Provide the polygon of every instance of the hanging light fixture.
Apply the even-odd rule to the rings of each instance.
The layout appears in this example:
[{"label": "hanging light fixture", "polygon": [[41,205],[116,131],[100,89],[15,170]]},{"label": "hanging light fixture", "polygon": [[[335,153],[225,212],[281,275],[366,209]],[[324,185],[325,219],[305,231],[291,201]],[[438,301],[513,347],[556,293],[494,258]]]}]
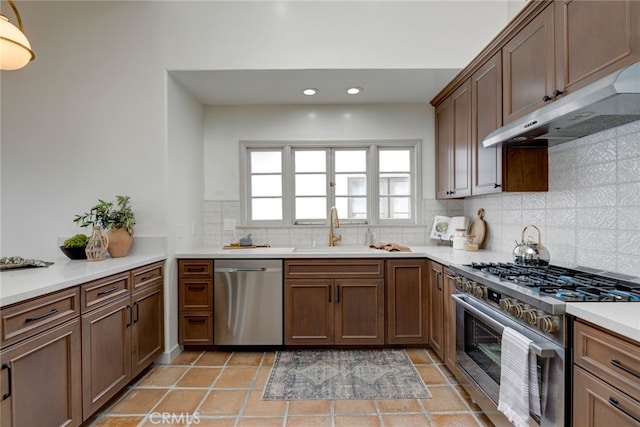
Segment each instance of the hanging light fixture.
[{"label": "hanging light fixture", "polygon": [[7,0],[13,11],[17,19],[18,27],[9,22],[8,18],[0,13],[0,70],[14,70],[22,68],[35,58],[29,42],[23,31],[22,21],[19,13],[12,0]]}]

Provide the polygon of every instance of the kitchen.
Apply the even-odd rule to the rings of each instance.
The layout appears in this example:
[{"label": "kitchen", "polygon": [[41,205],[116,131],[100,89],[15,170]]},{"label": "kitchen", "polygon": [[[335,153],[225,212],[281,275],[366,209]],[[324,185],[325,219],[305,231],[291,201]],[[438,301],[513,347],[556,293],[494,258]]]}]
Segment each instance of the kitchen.
[{"label": "kitchen", "polygon": [[[300,135],[305,126],[290,134],[276,129],[292,127],[285,114],[274,114],[291,107],[205,107],[163,70],[246,70],[336,68],[453,69],[438,90],[499,32],[521,4],[494,2],[461,3],[411,2],[398,7],[380,2],[365,10],[371,21],[364,20],[358,3],[343,5],[337,18],[329,5],[281,2],[277,4],[173,3],[90,3],[26,2],[18,5],[36,53],[36,60],[19,72],[3,73],[2,255],[23,254],[44,259],[57,258],[57,237],[78,232],[71,221],[73,214],[96,198],[125,193],[132,196],[139,219],[137,244],[159,245],[168,256],[201,244],[199,239],[218,247],[232,236],[223,230],[223,218],[239,218],[238,170],[201,162],[202,156],[210,156],[210,145],[220,145],[236,164],[237,151],[222,139],[311,138],[315,139],[422,138],[424,164],[433,166],[433,113],[423,105],[387,105],[326,108],[329,125],[313,128],[313,135]],[[556,264],[585,265],[637,276],[638,199],[636,166],[638,123],[550,149],[549,163],[549,193],[509,194],[443,201],[435,200],[435,176],[423,171],[422,226],[402,228],[402,243],[413,245],[431,244],[426,233],[435,214],[474,216],[480,206],[486,210],[491,230],[486,248],[508,254],[523,225],[533,223],[543,226],[543,235]],[[166,303],[165,352],[177,351],[177,307]],[[311,244],[306,234],[286,231],[268,235],[271,245]],[[460,38],[445,20],[438,19],[431,6],[456,15],[467,36]],[[176,301],[176,264],[167,263],[166,301]],[[182,40],[164,33],[169,18],[189,27]],[[363,120],[350,128],[334,122],[347,111]],[[229,120],[216,121],[216,117],[231,118],[246,126],[246,118],[256,119],[255,133],[239,132],[241,125]],[[96,165],[118,163],[117,173],[96,173]],[[399,31],[389,23],[389,16],[397,20],[418,33]],[[25,211],[37,211],[47,209],[46,221],[24,216]],[[354,58],[335,48],[346,40],[350,40],[349,51],[358,52]],[[397,230],[377,229],[379,238],[395,238]],[[598,160],[591,152],[611,153],[611,145],[619,150],[617,158],[605,154]],[[143,35],[137,32],[150,15],[154,17]],[[327,35],[326,24],[334,18],[336,30]],[[318,20],[301,22],[295,18],[311,14]],[[260,126],[255,117],[263,116],[269,125]],[[354,244],[362,239],[342,231]],[[303,105],[296,110],[301,115],[311,111]],[[68,25],[50,25],[49,18]],[[304,47],[314,46],[310,56]],[[238,43],[228,43],[231,34]],[[291,33],[308,37],[288,37]],[[190,232],[195,222],[196,236]]]}]

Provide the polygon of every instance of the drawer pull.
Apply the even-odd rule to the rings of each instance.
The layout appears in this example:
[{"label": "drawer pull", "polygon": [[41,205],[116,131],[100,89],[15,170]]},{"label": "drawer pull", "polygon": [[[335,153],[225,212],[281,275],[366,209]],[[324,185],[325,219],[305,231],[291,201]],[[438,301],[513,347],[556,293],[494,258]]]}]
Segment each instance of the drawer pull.
[{"label": "drawer pull", "polygon": [[611,364],[616,367],[638,378],[640,378],[640,373],[634,371],[629,368],[625,367],[620,361],[614,358],[612,359],[611,360]]},{"label": "drawer pull", "polygon": [[188,319],[188,323],[205,323],[206,319]]},{"label": "drawer pull", "polygon": [[204,272],[206,269],[206,267],[187,267],[187,271],[190,272]]},{"label": "drawer pull", "polygon": [[625,409],[621,406],[616,398],[612,396],[610,396],[609,401],[610,404],[623,413],[634,420],[640,423],[640,418],[639,418]]},{"label": "drawer pull", "polygon": [[155,273],[152,273],[142,277],[141,279],[144,280],[148,280],[154,277],[155,277]]},{"label": "drawer pull", "polygon": [[190,291],[193,290],[203,290],[207,287],[204,285],[189,285],[188,288]]},{"label": "drawer pull", "polygon": [[1,368],[3,370],[7,369],[8,373],[8,389],[7,393],[4,393],[2,397],[2,401],[7,399],[11,396],[12,392],[12,380],[11,367],[8,363],[3,363]]},{"label": "drawer pull", "polygon": [[117,286],[113,286],[113,287],[106,290],[102,290],[97,293],[97,296],[99,296],[111,293],[117,290],[118,290],[118,288]]},{"label": "drawer pull", "polygon": [[40,320],[47,317],[52,315],[58,312],[58,309],[56,308],[52,308],[51,311],[48,312],[35,317],[29,317],[25,319],[25,322],[31,322],[35,321]]}]

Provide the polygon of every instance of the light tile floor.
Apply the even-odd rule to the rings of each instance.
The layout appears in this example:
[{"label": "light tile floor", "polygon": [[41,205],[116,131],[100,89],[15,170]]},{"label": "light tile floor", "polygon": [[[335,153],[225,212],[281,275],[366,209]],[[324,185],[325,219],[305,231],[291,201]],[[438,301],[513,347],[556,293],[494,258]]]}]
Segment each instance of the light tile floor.
[{"label": "light tile floor", "polygon": [[102,427],[113,426],[125,427],[140,426],[226,426],[234,427],[255,426],[353,427],[364,426],[429,426],[464,427],[492,426],[491,422],[472,401],[442,362],[430,349],[407,349],[408,354],[432,395],[432,399],[346,400],[262,401],[261,396],[274,360],[275,352],[238,352],[184,351],[169,365],[156,365],[140,379],[130,386],[101,413],[95,416],[89,425]]}]

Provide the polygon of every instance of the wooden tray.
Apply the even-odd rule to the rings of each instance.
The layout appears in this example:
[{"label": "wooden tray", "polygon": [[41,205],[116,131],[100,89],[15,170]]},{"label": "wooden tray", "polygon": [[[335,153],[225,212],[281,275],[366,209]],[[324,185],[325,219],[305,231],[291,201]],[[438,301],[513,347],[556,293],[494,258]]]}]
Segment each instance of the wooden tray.
[{"label": "wooden tray", "polygon": [[471,243],[477,244],[478,248],[480,248],[484,242],[486,235],[486,222],[483,220],[485,212],[483,208],[480,208],[477,213],[477,217],[471,225],[469,231],[469,236],[471,236]]}]

